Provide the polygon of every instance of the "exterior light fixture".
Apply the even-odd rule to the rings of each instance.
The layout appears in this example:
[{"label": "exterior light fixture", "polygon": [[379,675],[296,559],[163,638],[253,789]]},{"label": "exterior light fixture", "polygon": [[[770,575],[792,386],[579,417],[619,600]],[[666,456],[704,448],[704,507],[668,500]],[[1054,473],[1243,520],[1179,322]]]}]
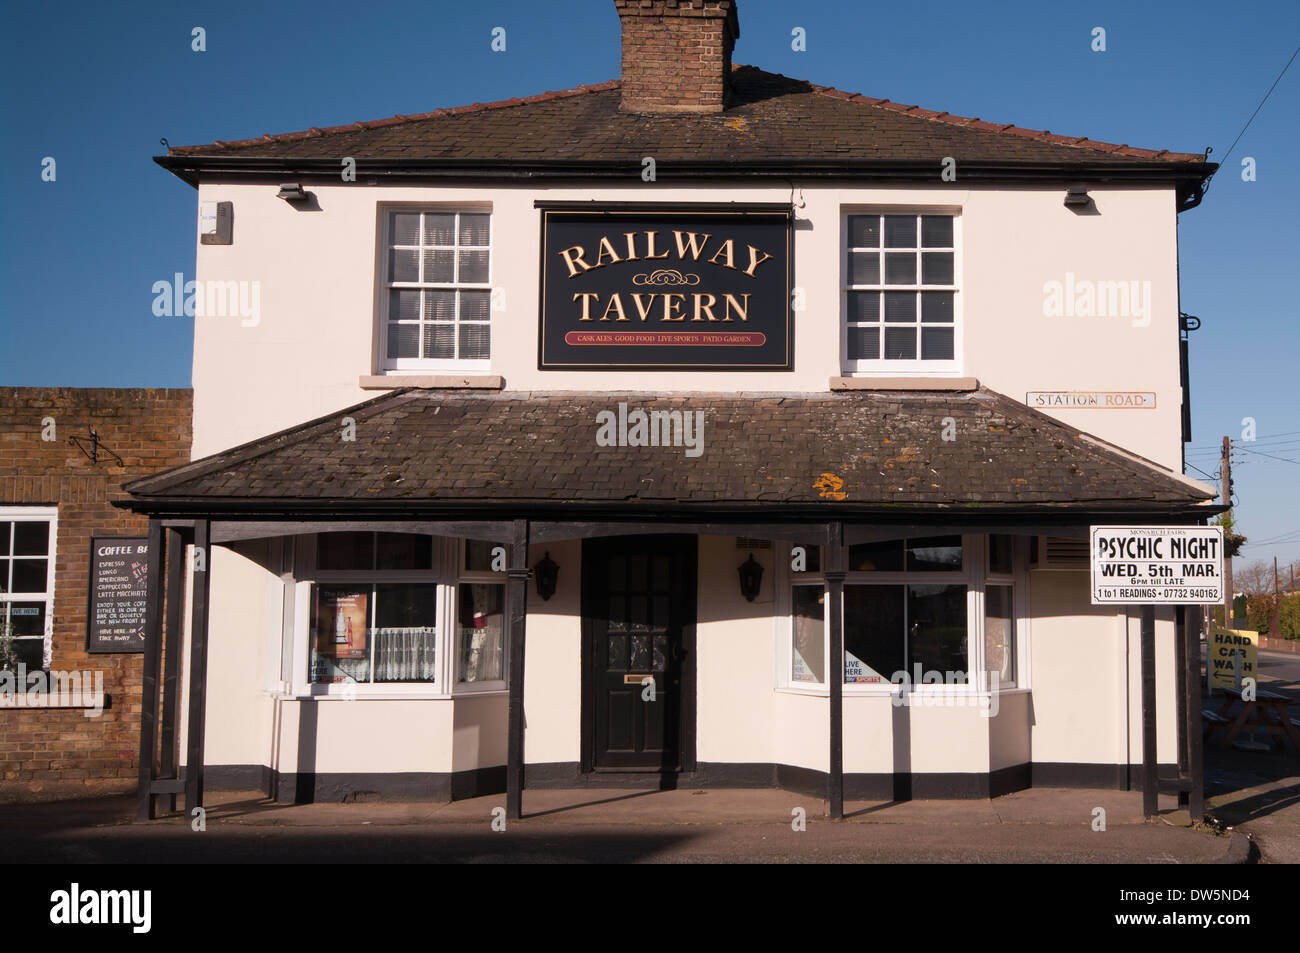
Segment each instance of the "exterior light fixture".
[{"label": "exterior light fixture", "polygon": [[747,561],[738,567],[741,594],[749,602],[753,602],[759,593],[764,568],[754,558],[751,552]]},{"label": "exterior light fixture", "polygon": [[533,568],[537,592],[543,601],[549,600],[556,590],[559,566],[549,557],[549,552],[546,552],[542,560],[537,563]]},{"label": "exterior light fixture", "polygon": [[1068,188],[1066,198],[1065,196],[1064,205],[1069,208],[1079,208],[1088,206],[1092,202],[1085,186],[1081,185],[1073,185]]},{"label": "exterior light fixture", "polygon": [[277,197],[291,203],[296,203],[305,201],[309,198],[309,194],[304,189],[301,183],[282,183],[280,187]]}]

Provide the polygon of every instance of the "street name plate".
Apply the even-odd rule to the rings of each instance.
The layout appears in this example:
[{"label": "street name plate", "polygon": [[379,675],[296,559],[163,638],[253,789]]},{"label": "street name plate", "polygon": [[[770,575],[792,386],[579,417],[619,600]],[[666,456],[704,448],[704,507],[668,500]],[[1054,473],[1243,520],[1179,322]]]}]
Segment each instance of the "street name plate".
[{"label": "street name plate", "polygon": [[1092,526],[1090,535],[1091,603],[1095,605],[1127,604],[1207,605],[1223,602],[1223,538],[1221,527]]}]

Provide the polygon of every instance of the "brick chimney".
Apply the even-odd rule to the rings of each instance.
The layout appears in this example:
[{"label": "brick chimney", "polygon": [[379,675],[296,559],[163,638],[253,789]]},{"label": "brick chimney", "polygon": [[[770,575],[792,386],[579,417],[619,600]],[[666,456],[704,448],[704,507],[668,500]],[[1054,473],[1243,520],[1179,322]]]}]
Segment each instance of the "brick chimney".
[{"label": "brick chimney", "polygon": [[722,112],[727,102],[732,50],[739,33],[736,0],[614,0],[621,20],[622,48],[622,110],[626,112],[666,114]]}]

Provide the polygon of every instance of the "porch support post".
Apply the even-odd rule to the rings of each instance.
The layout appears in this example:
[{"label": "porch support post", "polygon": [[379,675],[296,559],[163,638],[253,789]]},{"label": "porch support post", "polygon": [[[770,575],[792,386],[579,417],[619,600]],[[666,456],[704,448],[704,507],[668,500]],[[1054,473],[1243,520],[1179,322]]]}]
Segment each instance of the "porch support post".
[{"label": "porch support post", "polygon": [[[1179,606],[1174,609],[1176,614],[1175,639],[1176,751],[1177,775],[1180,780],[1188,778],[1188,759],[1189,749],[1186,734],[1188,725],[1187,712],[1186,672],[1187,666],[1186,641],[1187,636],[1185,607]],[[1189,792],[1180,788],[1177,793],[1179,807],[1184,807],[1188,805]]]},{"label": "porch support post", "polygon": [[140,821],[155,818],[155,801],[151,790],[155,774],[159,701],[159,677],[162,649],[161,639],[164,577],[163,531],[161,521],[152,517],[149,521],[148,540],[145,620],[140,731],[139,736],[138,779],[136,819]]},{"label": "porch support post", "polygon": [[209,597],[209,585],[212,554],[210,544],[210,521],[198,518],[194,523],[193,548],[191,559],[193,572],[188,722],[187,729],[187,759],[185,781],[185,811],[192,815],[193,809],[203,805],[203,763],[206,691]]},{"label": "porch support post", "polygon": [[1185,734],[1187,749],[1187,766],[1191,784],[1188,807],[1192,822],[1199,823],[1205,816],[1203,777],[1203,741],[1201,727],[1200,663],[1200,636],[1203,618],[1202,606],[1191,606],[1186,609],[1186,621],[1184,645],[1185,665],[1185,678],[1181,688],[1186,694],[1185,710],[1186,714]]},{"label": "porch support post", "polygon": [[828,782],[829,813],[832,819],[842,819],[844,815],[843,800],[843,683],[844,661],[843,624],[843,583],[845,578],[842,523],[829,523],[826,528],[825,579],[827,587],[827,604],[830,644],[828,667],[830,740]]},{"label": "porch support post", "polygon": [[[179,777],[178,756],[178,728],[180,673],[182,646],[182,613],[184,602],[184,572],[183,561],[185,549],[181,533],[169,526],[166,530],[166,597],[165,601],[166,623],[164,632],[160,776],[169,779]],[[163,794],[165,809],[170,813],[176,811],[176,794]]]},{"label": "porch support post", "polygon": [[527,520],[514,520],[512,528],[507,572],[508,656],[508,739],[507,762],[507,820],[519,820],[522,815],[522,794],[524,779],[524,684],[526,608],[527,600],[529,524]]},{"label": "porch support post", "polygon": [[1143,803],[1144,816],[1149,818],[1158,815],[1158,802],[1155,649],[1155,633],[1154,606],[1144,605],[1141,609],[1141,689],[1142,711]]}]

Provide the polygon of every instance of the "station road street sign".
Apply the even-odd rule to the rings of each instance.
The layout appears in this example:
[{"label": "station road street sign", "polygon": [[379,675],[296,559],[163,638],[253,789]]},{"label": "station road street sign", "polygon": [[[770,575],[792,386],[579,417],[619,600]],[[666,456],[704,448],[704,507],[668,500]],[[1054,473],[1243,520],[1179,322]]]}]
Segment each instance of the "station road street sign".
[{"label": "station road street sign", "polygon": [[1187,526],[1175,527],[1143,526],[1092,526],[1090,534],[1091,599],[1093,605],[1131,604],[1205,605],[1222,603],[1224,596],[1222,526]]}]

